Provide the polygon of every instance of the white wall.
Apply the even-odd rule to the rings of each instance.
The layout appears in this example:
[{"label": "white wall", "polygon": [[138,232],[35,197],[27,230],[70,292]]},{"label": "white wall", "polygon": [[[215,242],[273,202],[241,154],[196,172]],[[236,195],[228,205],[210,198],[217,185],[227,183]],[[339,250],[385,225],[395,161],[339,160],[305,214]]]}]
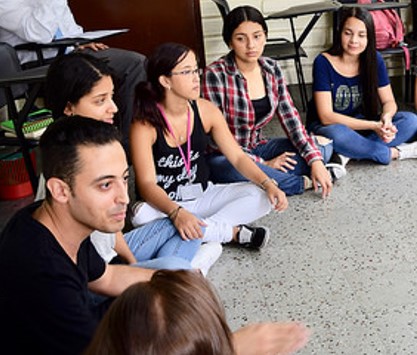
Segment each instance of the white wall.
[{"label": "white wall", "polygon": [[[221,37],[222,23],[222,19],[215,3],[210,0],[201,0],[201,6],[203,33],[206,56],[206,63],[210,63],[228,51]],[[326,49],[330,46],[332,39],[332,15],[328,13],[322,15],[320,19],[304,42],[303,47],[309,57],[302,59],[303,66],[306,82],[311,82],[311,78],[312,62],[318,53]],[[230,8],[243,5],[250,5],[256,7],[265,15],[275,11],[279,11],[289,7],[312,3],[318,1],[310,0],[249,0],[245,1],[233,0],[228,0]],[[282,37],[291,38],[290,24],[288,20],[274,20],[268,22],[269,34],[269,38],[278,37]],[[280,63],[285,72],[286,78],[288,83],[296,83],[296,76],[293,61],[281,61]],[[295,19],[295,25],[298,35],[302,32],[311,18],[310,14]],[[403,10],[403,17],[408,25],[411,26],[411,10]],[[408,0],[401,0],[401,2],[408,2]]]}]

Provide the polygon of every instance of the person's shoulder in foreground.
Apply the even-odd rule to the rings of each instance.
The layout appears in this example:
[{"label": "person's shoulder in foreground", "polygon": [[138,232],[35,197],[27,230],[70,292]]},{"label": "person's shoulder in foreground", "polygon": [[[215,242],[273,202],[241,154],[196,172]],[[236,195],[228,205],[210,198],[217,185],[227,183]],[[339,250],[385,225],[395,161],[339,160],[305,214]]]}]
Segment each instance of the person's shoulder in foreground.
[{"label": "person's shoulder in foreground", "polygon": [[2,352],[9,354],[37,353],[48,354],[75,354],[85,347],[100,318],[100,312],[94,314],[88,309],[87,277],[96,278],[104,272],[104,263],[87,239],[80,247],[78,265],[75,265],[65,253],[59,243],[46,227],[33,218],[32,214],[41,206],[42,202],[37,202],[18,212],[10,221],[0,236],[0,281],[2,285],[0,289],[0,317],[6,326],[2,332]]},{"label": "person's shoulder in foreground", "polygon": [[95,229],[111,233],[123,229],[128,200],[127,191],[127,163],[117,130],[109,124],[82,117],[63,118],[50,125],[41,138],[40,145],[47,190],[46,199],[28,207],[17,213],[6,226],[0,238],[0,281],[2,285],[0,292],[0,317],[8,325],[3,332],[2,350],[9,354],[33,353],[52,354],[78,354],[87,345],[108,303],[103,304],[103,308],[92,308],[89,302],[88,289],[109,296],[116,296],[133,282],[149,279],[151,271],[125,266],[107,266],[94,249],[88,236]]},{"label": "person's shoulder in foreground", "polygon": [[[43,158],[49,158],[43,164],[48,187],[46,200],[31,205],[18,212],[6,226],[0,237],[0,281],[3,285],[0,292],[0,312],[2,320],[8,324],[2,346],[9,353],[77,353],[86,345],[100,318],[100,310],[96,312],[89,309],[87,283],[101,277],[105,270],[105,265],[87,238],[91,230],[87,225],[88,216],[84,221],[73,209],[76,205],[76,200],[83,197],[83,189],[77,189],[74,185],[82,169],[76,167],[82,160],[77,151],[81,145],[71,140],[71,134],[62,130],[74,128],[67,125],[73,118],[53,124],[43,136],[40,144]],[[82,124],[81,120],[74,119],[73,124]],[[89,138],[79,136],[78,142]],[[61,142],[61,148],[57,147],[57,142]],[[95,127],[103,123],[93,124]],[[105,128],[106,133],[111,132]]]}]

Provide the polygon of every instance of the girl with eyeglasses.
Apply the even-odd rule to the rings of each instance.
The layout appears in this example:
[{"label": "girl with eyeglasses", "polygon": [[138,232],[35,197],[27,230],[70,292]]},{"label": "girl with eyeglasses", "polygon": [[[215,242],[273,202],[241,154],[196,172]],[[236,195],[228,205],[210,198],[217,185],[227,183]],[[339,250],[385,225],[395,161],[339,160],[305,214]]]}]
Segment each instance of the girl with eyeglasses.
[{"label": "girl with eyeglasses", "polygon": [[[243,153],[233,138],[220,111],[210,102],[200,98],[200,80],[196,54],[186,46],[168,42],[158,47],[149,58],[147,69],[148,81],[139,84],[137,91],[138,103],[138,112],[132,123],[130,136],[132,161],[135,173],[136,185],[140,196],[146,203],[136,204],[133,209],[132,225],[141,225],[156,218],[169,217],[175,225],[183,239],[189,240],[199,238],[206,242],[226,243],[234,241],[250,248],[262,248],[267,242],[269,236],[268,229],[260,227],[256,228],[246,225],[271,212],[271,207],[278,211],[287,209],[287,200],[284,192]],[[205,152],[209,139],[215,141],[234,167],[253,182],[218,185],[211,183],[209,179],[209,171],[206,161]]]}]

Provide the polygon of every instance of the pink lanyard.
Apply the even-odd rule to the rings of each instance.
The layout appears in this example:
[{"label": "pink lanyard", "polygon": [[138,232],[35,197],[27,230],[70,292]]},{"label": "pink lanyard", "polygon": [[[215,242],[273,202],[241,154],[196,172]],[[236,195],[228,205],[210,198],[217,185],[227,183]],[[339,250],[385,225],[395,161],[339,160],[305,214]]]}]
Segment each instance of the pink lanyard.
[{"label": "pink lanyard", "polygon": [[191,141],[190,137],[191,125],[190,111],[188,106],[187,115],[187,158],[184,153],[184,152],[175,135],[171,125],[170,124],[167,118],[162,106],[158,102],[157,106],[167,125],[167,127],[171,135],[175,141],[177,147],[180,152],[182,158],[184,163],[185,168],[187,172],[188,177],[191,178]]}]

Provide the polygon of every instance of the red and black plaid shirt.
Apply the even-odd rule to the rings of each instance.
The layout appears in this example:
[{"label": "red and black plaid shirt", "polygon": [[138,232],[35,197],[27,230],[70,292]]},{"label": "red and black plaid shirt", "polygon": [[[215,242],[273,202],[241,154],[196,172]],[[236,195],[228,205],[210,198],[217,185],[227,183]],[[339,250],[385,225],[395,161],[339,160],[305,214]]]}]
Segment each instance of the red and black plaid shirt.
[{"label": "red and black plaid shirt", "polygon": [[[261,57],[259,61],[266,86],[266,91],[272,108],[268,115],[259,120],[255,120],[255,113],[248,92],[246,79],[242,75],[236,66],[232,51],[230,53],[209,65],[204,71],[202,90],[203,97],[213,102],[220,108],[228,123],[230,130],[240,145],[254,160],[262,163],[263,159],[249,153],[258,145],[267,142],[266,138],[262,136],[262,129],[273,117],[276,113],[284,130],[291,141],[308,164],[316,160],[322,159],[321,153],[315,145],[312,139],[307,133],[288,91],[282,72],[277,62],[271,58]],[[213,149],[217,148],[212,142],[211,144]]]}]

